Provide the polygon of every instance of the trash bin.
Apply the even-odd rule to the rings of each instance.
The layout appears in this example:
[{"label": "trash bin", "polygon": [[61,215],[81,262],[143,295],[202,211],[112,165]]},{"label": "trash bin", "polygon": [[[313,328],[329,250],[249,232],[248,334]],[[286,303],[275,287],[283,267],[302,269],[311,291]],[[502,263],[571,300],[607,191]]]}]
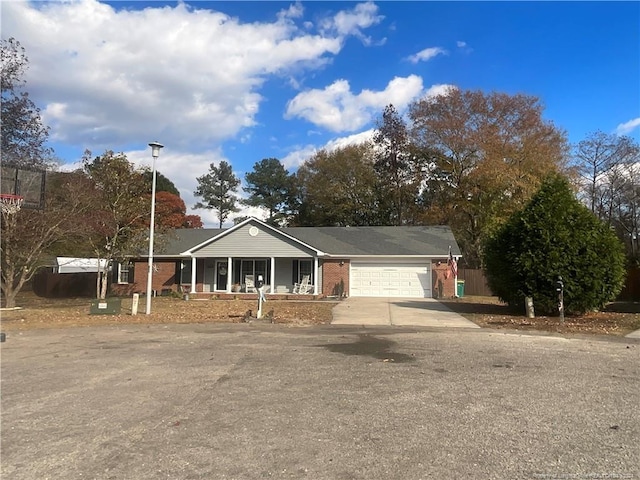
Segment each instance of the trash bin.
[{"label": "trash bin", "polygon": [[457,292],[456,292],[458,297],[464,297],[464,289],[465,281],[463,280],[458,280],[457,283]]}]

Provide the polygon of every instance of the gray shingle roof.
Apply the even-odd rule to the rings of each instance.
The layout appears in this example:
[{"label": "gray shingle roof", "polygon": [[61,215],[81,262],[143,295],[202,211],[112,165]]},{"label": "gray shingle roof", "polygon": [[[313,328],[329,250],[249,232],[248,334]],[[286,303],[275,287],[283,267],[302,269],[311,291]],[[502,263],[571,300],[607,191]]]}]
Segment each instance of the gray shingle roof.
[{"label": "gray shingle roof", "polygon": [[175,256],[190,249],[192,247],[202,243],[209,239],[218,235],[227,229],[177,229],[172,232],[165,235],[162,239],[157,249],[156,256]]},{"label": "gray shingle roof", "polygon": [[403,227],[383,226],[366,226],[364,227],[294,227],[281,229],[286,233],[326,253],[337,255],[414,255],[447,256],[450,245],[454,255],[461,255],[458,246],[449,227],[443,226],[414,226]]},{"label": "gray shingle roof", "polygon": [[[460,251],[450,228],[446,226],[410,226],[404,227],[382,226],[364,227],[291,227],[279,229],[284,233],[306,244],[330,255],[359,256],[383,256],[406,255],[447,256],[451,245],[453,255],[460,256]],[[156,255],[175,256],[225,231],[227,229],[178,229],[167,240],[163,248]]]}]

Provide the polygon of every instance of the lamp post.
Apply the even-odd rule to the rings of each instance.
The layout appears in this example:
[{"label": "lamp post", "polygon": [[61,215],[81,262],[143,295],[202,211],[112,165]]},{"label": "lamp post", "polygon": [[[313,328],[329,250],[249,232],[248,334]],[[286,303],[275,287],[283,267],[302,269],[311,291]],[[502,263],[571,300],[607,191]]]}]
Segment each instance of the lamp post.
[{"label": "lamp post", "polygon": [[162,147],[164,146],[157,142],[152,142],[148,144],[152,149],[153,164],[152,165],[152,183],[151,206],[151,213],[150,224],[149,241],[148,264],[148,269],[146,301],[146,313],[148,316],[151,312],[152,283],[153,271],[153,260],[154,238],[155,216],[156,177],[155,163]]}]

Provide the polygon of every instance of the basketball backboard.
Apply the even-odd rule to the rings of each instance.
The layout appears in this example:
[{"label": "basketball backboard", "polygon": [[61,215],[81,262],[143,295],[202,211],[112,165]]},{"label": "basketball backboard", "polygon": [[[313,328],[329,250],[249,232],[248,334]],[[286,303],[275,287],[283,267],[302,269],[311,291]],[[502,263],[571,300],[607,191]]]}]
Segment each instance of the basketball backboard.
[{"label": "basketball backboard", "polygon": [[40,169],[24,167],[19,167],[12,165],[2,165],[0,168],[0,194],[7,194],[18,195],[24,197],[22,208],[39,209],[44,208],[46,172]]}]

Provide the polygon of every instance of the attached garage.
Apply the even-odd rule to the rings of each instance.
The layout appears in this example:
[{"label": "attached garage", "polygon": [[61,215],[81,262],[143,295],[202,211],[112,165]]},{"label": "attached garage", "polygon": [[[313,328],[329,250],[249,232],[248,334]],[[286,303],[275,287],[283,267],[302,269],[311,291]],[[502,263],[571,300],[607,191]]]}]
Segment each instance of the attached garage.
[{"label": "attached garage", "polygon": [[428,298],[432,297],[431,285],[432,281],[430,263],[375,263],[353,262],[351,266],[350,277],[350,295],[356,297],[394,297],[417,298]]}]

